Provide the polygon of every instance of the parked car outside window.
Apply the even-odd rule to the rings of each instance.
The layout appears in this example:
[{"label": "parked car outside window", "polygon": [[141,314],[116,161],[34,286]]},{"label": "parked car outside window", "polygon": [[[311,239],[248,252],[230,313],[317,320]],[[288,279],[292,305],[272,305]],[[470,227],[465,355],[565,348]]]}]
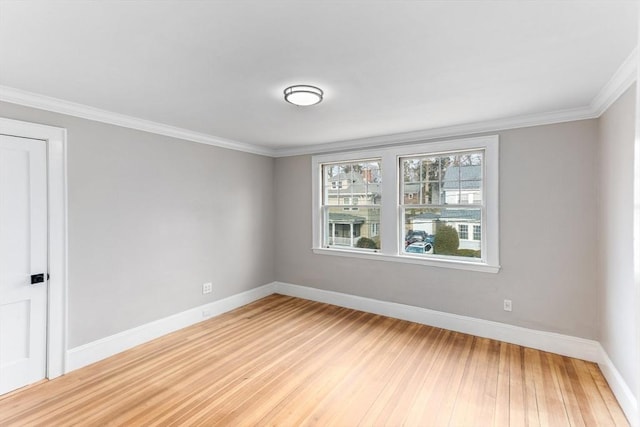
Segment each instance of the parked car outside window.
[{"label": "parked car outside window", "polygon": [[433,254],[433,247],[432,243],[428,242],[416,242],[410,244],[405,248],[405,252],[409,253],[426,254]]},{"label": "parked car outside window", "polygon": [[405,238],[405,247],[413,243],[418,242],[426,242],[433,243],[434,237],[433,235],[429,235],[426,231],[422,230],[410,230],[407,234]]}]

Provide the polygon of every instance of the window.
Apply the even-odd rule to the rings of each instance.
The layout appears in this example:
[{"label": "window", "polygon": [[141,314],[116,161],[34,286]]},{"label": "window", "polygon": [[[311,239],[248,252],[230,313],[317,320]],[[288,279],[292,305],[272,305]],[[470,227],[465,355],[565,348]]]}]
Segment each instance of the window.
[{"label": "window", "polygon": [[459,224],[459,238],[464,240],[468,240],[468,225],[466,224]]},{"label": "window", "polygon": [[479,225],[474,225],[473,230],[473,240],[481,240],[481,226]]},{"label": "window", "polygon": [[[372,251],[379,249],[379,230],[381,194],[380,190],[381,176],[381,164],[380,159],[371,159],[337,163],[330,163],[321,165],[323,179],[322,184],[322,247],[330,248]],[[336,182],[346,183],[342,185],[332,185]]]},{"label": "window", "polygon": [[[452,257],[462,257],[481,258],[481,242],[469,242],[469,225],[482,223],[482,208],[469,204],[469,196],[471,192],[481,194],[483,185],[483,166],[484,150],[446,152],[433,155],[427,154],[415,156],[400,157],[399,164],[401,175],[399,191],[403,194],[417,192],[420,196],[414,200],[401,197],[401,216],[405,234],[420,229],[426,236],[418,240],[434,243],[433,251],[428,254]],[[412,249],[417,243],[405,238],[406,245],[404,251],[408,253],[415,253]]]},{"label": "window", "polygon": [[372,236],[378,236],[379,234],[379,223],[371,223],[371,228],[370,232]]},{"label": "window", "polygon": [[[346,205],[344,206],[350,205],[350,199],[351,198],[347,197],[343,199],[343,205]],[[351,209],[348,207],[344,207],[343,210],[348,211]]]},{"label": "window", "polygon": [[349,256],[488,272],[499,272],[498,251],[498,136],[488,136],[447,141],[388,147],[372,150],[313,156],[313,235],[314,253],[328,255]]}]

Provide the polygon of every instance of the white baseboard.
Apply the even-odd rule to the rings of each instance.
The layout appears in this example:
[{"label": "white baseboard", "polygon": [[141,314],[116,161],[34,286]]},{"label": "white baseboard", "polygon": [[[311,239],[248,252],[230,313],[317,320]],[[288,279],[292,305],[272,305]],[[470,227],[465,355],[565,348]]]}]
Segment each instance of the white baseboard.
[{"label": "white baseboard", "polygon": [[217,301],[194,308],[104,338],[74,348],[67,351],[67,361],[65,374],[154,339],[250,303],[274,293],[274,284],[270,283]]},{"label": "white baseboard", "polygon": [[67,364],[65,372],[70,372],[156,338],[250,303],[259,299],[275,293],[321,302],[423,324],[515,344],[598,363],[612,390],[633,427],[640,427],[635,421],[638,417],[638,401],[598,341],[531,329],[413,306],[280,282],[274,282],[201,306],[77,347],[67,351]]},{"label": "white baseboard", "polygon": [[594,362],[600,362],[600,345],[596,341],[549,332],[536,330],[485,320],[396,303],[389,302],[302,286],[284,283],[275,282],[275,292],[282,294],[340,306],[414,322],[482,337],[489,338]]},{"label": "white baseboard", "polygon": [[555,333],[536,330],[485,320],[396,303],[389,302],[314,288],[279,282],[274,282],[274,289],[276,293],[335,305],[446,329],[482,337],[489,338],[598,363],[613,392],[632,427],[640,427],[635,420],[639,419],[637,400],[599,342]]},{"label": "white baseboard", "polygon": [[602,372],[632,427],[640,427],[640,414],[638,406],[638,401],[629,387],[609,357],[607,353],[601,345],[600,346],[601,360],[599,365]]}]

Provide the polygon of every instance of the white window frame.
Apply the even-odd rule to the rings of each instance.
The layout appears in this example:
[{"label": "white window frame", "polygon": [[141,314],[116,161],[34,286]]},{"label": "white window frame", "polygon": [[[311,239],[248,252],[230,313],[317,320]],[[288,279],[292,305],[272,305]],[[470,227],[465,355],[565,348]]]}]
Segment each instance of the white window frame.
[{"label": "white window frame", "polygon": [[[323,246],[326,242],[324,241],[326,221],[324,209],[327,207],[337,208],[342,207],[344,211],[357,211],[362,207],[363,209],[374,208],[380,209],[380,205],[370,204],[359,205],[359,194],[353,193],[348,196],[343,196],[342,200],[343,204],[333,205],[324,205],[323,183],[322,166],[326,165],[346,163],[351,163],[354,161],[347,159],[328,162],[318,163],[319,173],[317,184],[321,187],[317,189],[318,193],[314,195],[314,201],[316,196],[320,198],[318,200],[319,204],[318,207],[320,211],[317,215],[321,224],[318,225],[318,230],[313,231],[319,233],[318,240],[319,238],[318,247],[326,249],[339,250],[345,252],[349,251],[364,252],[378,252],[378,249],[374,249],[351,247],[343,247],[337,248],[334,246],[329,247]],[[380,156],[373,156],[368,158],[356,157],[355,161],[360,162],[381,161]],[[360,228],[360,235],[355,237],[361,237],[362,233],[362,228]],[[314,237],[314,246],[315,242],[316,237]]]},{"label": "white window frame", "polygon": [[[317,155],[312,157],[312,202],[313,250],[315,254],[343,256],[466,270],[495,273],[500,271],[499,255],[499,135],[486,136],[394,146],[376,149]],[[458,257],[445,257],[439,258],[408,254],[404,253],[401,242],[404,236],[400,204],[400,158],[418,155],[430,155],[463,150],[484,150],[483,171],[483,195],[484,201],[481,227],[482,237],[481,259],[465,259]],[[349,249],[322,247],[322,199],[322,164],[329,163],[365,160],[372,158],[381,158],[382,183],[381,187],[380,226],[381,248],[377,253],[365,252]]]}]

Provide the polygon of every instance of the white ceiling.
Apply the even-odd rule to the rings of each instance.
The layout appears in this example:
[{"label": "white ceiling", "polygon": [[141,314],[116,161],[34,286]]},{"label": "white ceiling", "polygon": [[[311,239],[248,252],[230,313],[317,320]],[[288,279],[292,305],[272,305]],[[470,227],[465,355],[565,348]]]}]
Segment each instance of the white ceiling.
[{"label": "white ceiling", "polygon": [[[634,50],[637,42],[638,3],[634,1],[256,1],[0,1],[0,85],[171,126],[225,140],[276,151],[376,136],[446,128],[457,125],[586,108]],[[313,107],[296,107],[283,101],[282,91],[287,85],[300,83],[317,85],[325,90],[325,101]]]}]

